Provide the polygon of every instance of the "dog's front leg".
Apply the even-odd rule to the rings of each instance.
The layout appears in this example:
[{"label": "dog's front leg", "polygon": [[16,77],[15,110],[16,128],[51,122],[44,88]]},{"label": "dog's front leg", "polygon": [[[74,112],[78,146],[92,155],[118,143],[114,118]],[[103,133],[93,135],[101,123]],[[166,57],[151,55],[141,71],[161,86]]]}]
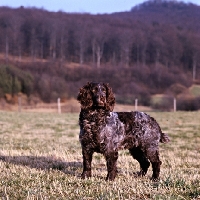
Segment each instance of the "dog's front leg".
[{"label": "dog's front leg", "polygon": [[85,179],[84,178],[92,177],[91,176],[91,168],[92,156],[94,152],[90,149],[89,149],[82,147],[83,163],[83,173],[82,171],[81,178]]},{"label": "dog's front leg", "polygon": [[107,166],[107,170],[108,172],[106,180],[114,180],[116,176],[117,172],[117,166],[118,152],[110,152],[105,155]]}]

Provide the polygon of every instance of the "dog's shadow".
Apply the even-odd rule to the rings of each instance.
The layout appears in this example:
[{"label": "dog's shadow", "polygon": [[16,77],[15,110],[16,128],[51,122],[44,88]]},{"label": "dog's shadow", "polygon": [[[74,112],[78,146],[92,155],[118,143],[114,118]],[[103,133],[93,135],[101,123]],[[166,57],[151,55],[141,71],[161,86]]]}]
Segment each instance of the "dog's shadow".
[{"label": "dog's shadow", "polygon": [[0,156],[0,160],[6,163],[9,163],[17,165],[26,166],[40,170],[57,170],[61,171],[66,174],[71,174],[69,175],[77,176],[77,170],[80,171],[79,169],[82,169],[82,162],[66,162],[63,160],[62,159],[51,156],[46,157],[44,156]]}]

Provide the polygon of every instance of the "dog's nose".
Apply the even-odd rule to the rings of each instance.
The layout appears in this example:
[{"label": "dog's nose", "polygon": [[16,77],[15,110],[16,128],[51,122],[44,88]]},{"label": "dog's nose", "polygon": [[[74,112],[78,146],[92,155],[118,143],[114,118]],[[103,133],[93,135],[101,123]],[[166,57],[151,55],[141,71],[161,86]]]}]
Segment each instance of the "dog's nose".
[{"label": "dog's nose", "polygon": [[103,95],[99,97],[101,98],[99,99],[104,100],[105,99],[105,95]]},{"label": "dog's nose", "polygon": [[103,93],[99,93],[97,96],[96,101],[97,99],[98,104],[102,104],[105,103],[105,94]]},{"label": "dog's nose", "polygon": [[97,98],[100,100],[104,100],[105,99],[105,95],[104,94],[101,94],[97,95]]}]

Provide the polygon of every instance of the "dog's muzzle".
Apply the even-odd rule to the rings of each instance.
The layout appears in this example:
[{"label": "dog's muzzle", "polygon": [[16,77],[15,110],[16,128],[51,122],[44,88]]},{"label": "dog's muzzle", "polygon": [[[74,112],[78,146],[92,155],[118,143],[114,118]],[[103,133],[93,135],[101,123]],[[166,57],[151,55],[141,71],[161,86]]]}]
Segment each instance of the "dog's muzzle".
[{"label": "dog's muzzle", "polygon": [[97,95],[96,98],[96,105],[102,107],[105,105],[106,101],[106,96],[103,94],[99,94],[101,95]]}]

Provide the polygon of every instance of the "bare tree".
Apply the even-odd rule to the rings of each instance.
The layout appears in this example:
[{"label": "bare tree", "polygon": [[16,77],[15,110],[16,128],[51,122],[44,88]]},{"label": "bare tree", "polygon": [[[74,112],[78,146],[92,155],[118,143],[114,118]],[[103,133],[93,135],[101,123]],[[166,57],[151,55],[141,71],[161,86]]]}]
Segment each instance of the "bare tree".
[{"label": "bare tree", "polygon": [[9,46],[12,36],[11,38],[12,28],[11,23],[11,19],[10,19],[11,17],[8,12],[8,14],[3,15],[0,19],[0,25],[1,37],[2,37],[4,42],[4,46],[5,58],[6,62],[8,62],[9,56]]},{"label": "bare tree", "polygon": [[191,40],[192,42],[192,75],[193,81],[196,80],[197,76],[197,68],[199,60],[200,54],[200,37],[198,35],[194,35]]},{"label": "bare tree", "polygon": [[123,63],[125,67],[129,67],[130,61],[130,54],[131,48],[133,41],[133,33],[132,29],[124,29],[126,30],[122,30],[120,35],[120,39],[121,53],[121,59],[122,65]]}]

